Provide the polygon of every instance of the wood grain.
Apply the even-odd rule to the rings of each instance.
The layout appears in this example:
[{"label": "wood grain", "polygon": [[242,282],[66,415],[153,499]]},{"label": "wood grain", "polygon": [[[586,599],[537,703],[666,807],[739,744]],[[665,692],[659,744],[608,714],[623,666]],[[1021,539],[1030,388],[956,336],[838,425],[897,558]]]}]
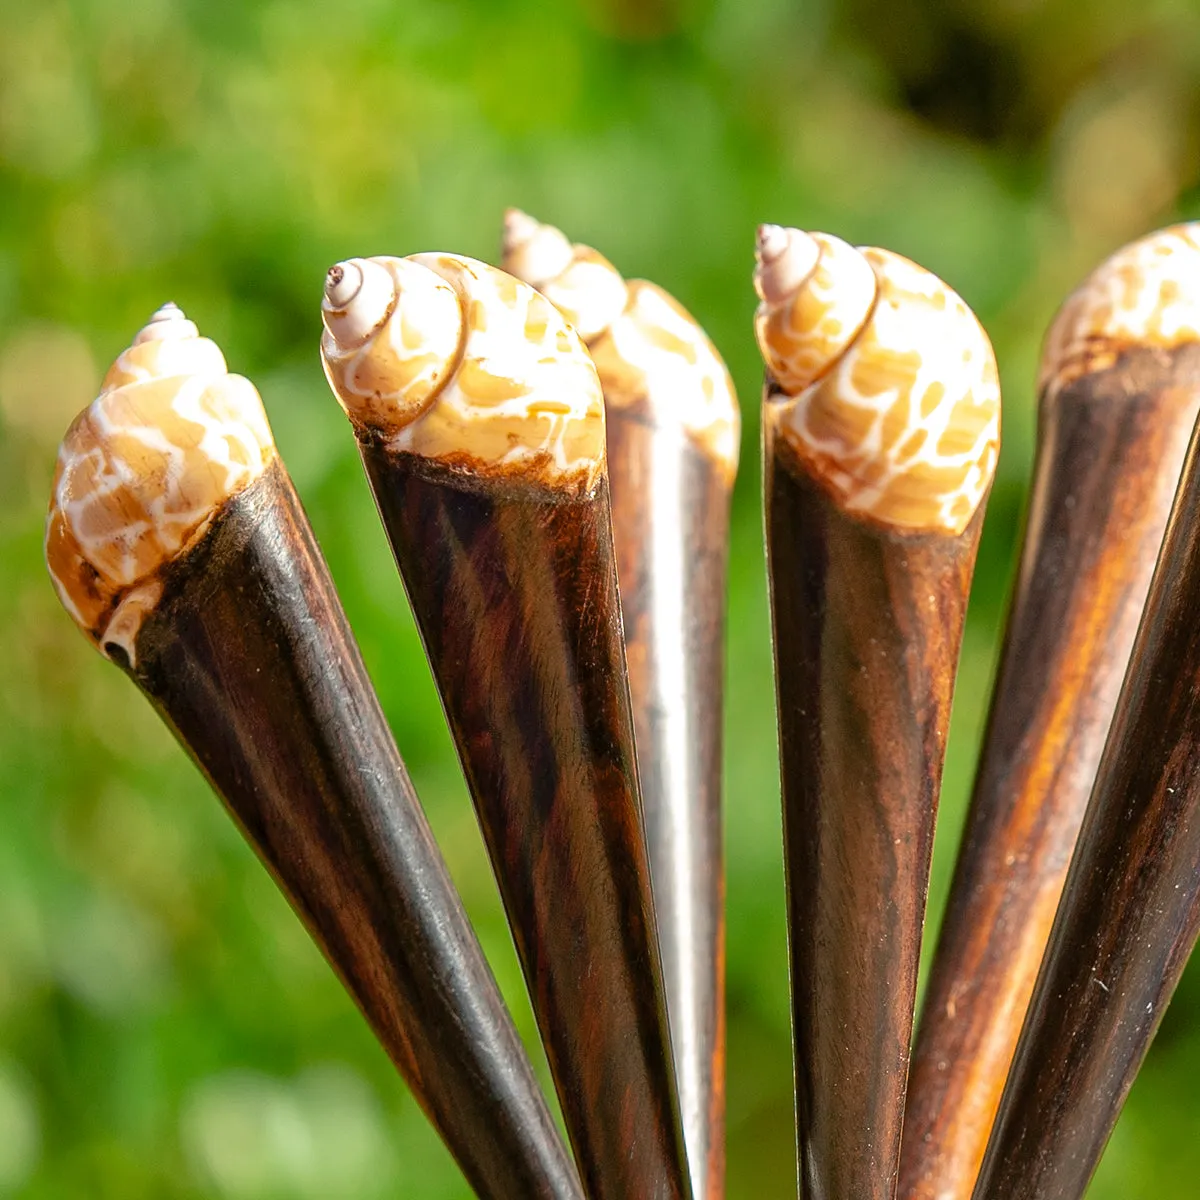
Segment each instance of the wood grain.
[{"label": "wood grain", "polygon": [[915,1200],[965,1200],[970,1196],[1000,1098],[1107,734],[1200,400],[1200,346],[1172,350],[1130,349],[1110,368],[1085,375],[1043,401],[1034,482],[1020,567],[987,734],[916,1042],[905,1125],[900,1193]]},{"label": "wood grain", "polygon": [[676,426],[656,425],[636,410],[610,407],[607,434],[614,537],[647,842],[684,1131],[696,1200],[719,1200],[724,1194],[725,1156],[724,881],[721,817],[725,589],[728,552],[730,489],[728,473]]},{"label": "wood grain", "polygon": [[772,438],[770,404],[765,414],[767,535],[776,667],[790,945],[801,1190],[807,1200],[887,1200],[895,1194],[918,964],[937,802],[966,602],[982,518],[982,506],[962,535],[902,534],[849,517],[822,490],[781,438]]},{"label": "wood grain", "polygon": [[540,485],[477,476],[363,442],[360,449],[428,654],[494,867],[587,1194],[594,1199],[690,1197],[667,1022],[639,794],[606,480],[591,497],[576,498]]},{"label": "wood grain", "polygon": [[533,1196],[565,1199],[580,1196],[578,1182],[501,997],[445,868],[384,719],[311,529],[285,471],[278,462],[217,513],[205,538],[167,569],[163,600],[138,633],[135,679],[210,781],[329,959],[479,1195],[513,1200]]},{"label": "wood grain", "polygon": [[1200,637],[1196,622],[1200,593],[1200,444],[1193,440],[1106,747],[974,1195],[980,1200],[1075,1200],[1083,1195],[1200,930]]}]

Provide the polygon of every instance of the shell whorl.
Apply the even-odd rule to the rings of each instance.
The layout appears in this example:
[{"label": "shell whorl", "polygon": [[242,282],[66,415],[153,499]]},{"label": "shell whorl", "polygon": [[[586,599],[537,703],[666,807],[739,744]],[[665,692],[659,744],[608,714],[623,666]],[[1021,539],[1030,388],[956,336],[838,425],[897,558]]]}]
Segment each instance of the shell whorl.
[{"label": "shell whorl", "polygon": [[142,621],[162,594],[161,571],[200,537],[221,506],[262,474],[275,455],[273,438],[258,393],[246,378],[229,374],[221,351],[172,303],[159,309],[107,372],[99,397],[73,421],[60,446],[48,517],[45,549],[48,568],[61,602],[86,635],[112,658],[118,650],[131,665],[135,663],[135,640]]},{"label": "shell whorl", "polygon": [[687,433],[732,481],[737,466],[740,436],[740,415],[735,391],[725,364],[696,320],[664,290],[643,280],[625,281],[608,260],[589,247],[572,243],[557,229],[510,208],[504,216],[503,266],[540,290],[574,324],[587,343],[597,369],[609,410],[641,408],[655,424],[673,424]]},{"label": "shell whorl", "polygon": [[1165,228],[1124,246],[1093,271],[1065,301],[1052,322],[1044,342],[1038,380],[1038,391],[1043,397],[1062,388],[1082,376],[1112,366],[1123,352],[1136,345],[1165,349],[1200,340],[1200,223],[1194,222]]},{"label": "shell whorl", "polygon": [[353,259],[333,267],[327,279],[323,315],[322,361],[332,389],[355,426],[382,437],[390,450],[413,453],[479,474],[520,478],[560,489],[592,491],[605,462],[603,404],[594,366],[575,332],[539,293],[505,272],[466,257],[431,252],[402,258]]},{"label": "shell whorl", "polygon": [[352,422],[387,438],[417,419],[433,401],[457,365],[463,334],[463,320],[458,295],[445,279],[405,258],[384,257],[351,259],[332,267],[327,276],[321,316],[325,327],[321,345],[323,366],[338,398]]},{"label": "shell whorl", "polygon": [[761,300],[754,324],[768,372],[767,396],[781,408],[773,424],[792,451],[848,511],[901,531],[960,534],[970,522],[992,482],[999,448],[1000,394],[996,363],[988,337],[965,302],[936,276],[897,254],[875,248],[854,249],[832,236],[767,226],[760,230],[755,284]]},{"label": "shell whorl", "polygon": [[756,336],[767,367],[785,392],[796,395],[830,369],[856,338],[872,312],[878,292],[878,280],[865,256],[835,236],[765,225],[759,230],[754,283],[761,300],[755,318]]}]

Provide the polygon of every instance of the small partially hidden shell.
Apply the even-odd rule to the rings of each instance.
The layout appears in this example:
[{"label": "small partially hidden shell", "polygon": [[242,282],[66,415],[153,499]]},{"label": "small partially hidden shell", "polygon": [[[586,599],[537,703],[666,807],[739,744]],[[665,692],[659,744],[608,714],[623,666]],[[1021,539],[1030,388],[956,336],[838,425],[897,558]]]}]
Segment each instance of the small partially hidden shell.
[{"label": "small partially hidden shell", "polygon": [[1038,391],[1044,396],[1051,387],[1058,391],[1083,375],[1109,367],[1131,346],[1146,346],[1164,349],[1200,340],[1200,222],[1168,227],[1124,246],[1099,266],[1063,304],[1047,332],[1039,370]]},{"label": "small partially hidden shell", "polygon": [[[379,436],[393,451],[413,453],[480,474],[515,477],[571,491],[592,491],[605,462],[603,404],[594,366],[573,330],[538,292],[498,269],[462,256],[434,253],[400,258],[353,259],[332,269],[326,287],[322,359],[332,390],[358,429]],[[378,286],[347,288],[343,280],[352,273],[354,280],[379,281]]]},{"label": "small partially hidden shell", "polygon": [[777,403],[780,393],[788,399],[773,424],[797,457],[846,510],[902,531],[960,534],[970,522],[991,485],[999,449],[1000,390],[995,359],[988,338],[966,303],[940,279],[901,256],[876,248],[853,249],[831,236],[765,226],[760,232],[756,284],[762,300],[754,324],[768,372],[767,394]]},{"label": "small partially hidden shell", "polygon": [[589,342],[609,326],[624,309],[628,299],[625,281],[613,265],[594,249],[581,245],[572,245],[561,231],[513,208],[505,213],[501,264],[503,269],[537,289],[551,302],[585,341]]},{"label": "small partially hidden shell", "polygon": [[48,517],[45,552],[50,575],[62,603],[81,629],[106,654],[135,664],[135,642],[142,620],[161,597],[161,570],[198,539],[222,505],[261,475],[276,453],[259,394],[247,379],[229,374],[222,354],[174,304],[162,307],[110,368],[99,396],[71,425],[60,447]]},{"label": "small partially hidden shell", "polygon": [[642,280],[625,281],[608,260],[589,247],[570,243],[558,229],[511,208],[505,215],[503,266],[539,289],[575,327],[587,343],[598,372],[609,411],[634,408],[656,425],[673,425],[689,435],[732,481],[737,466],[740,436],[740,415],[732,380],[719,354],[696,320],[662,288]]}]

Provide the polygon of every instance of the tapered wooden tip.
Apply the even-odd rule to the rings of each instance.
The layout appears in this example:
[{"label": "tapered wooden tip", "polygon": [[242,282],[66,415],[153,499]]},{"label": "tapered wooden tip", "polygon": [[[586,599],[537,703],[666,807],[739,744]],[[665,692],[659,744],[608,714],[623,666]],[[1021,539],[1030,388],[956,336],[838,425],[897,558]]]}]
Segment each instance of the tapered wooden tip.
[{"label": "tapered wooden tip", "polygon": [[1102,264],[1065,300],[1046,336],[1038,378],[1039,394],[1060,390],[1081,376],[1112,366],[1123,353],[1134,347],[1168,349],[1200,340],[1200,223],[1192,222],[1163,229],[1123,247]]},{"label": "tapered wooden tip", "polygon": [[853,249],[832,236],[763,225],[758,234],[755,285],[761,299],[754,326],[770,378],[769,393],[784,402],[777,430],[807,469],[847,511],[900,530],[961,534],[975,515],[991,483],[998,455],[1000,402],[998,374],[990,342],[966,303],[936,276],[897,254],[874,248]]},{"label": "tapered wooden tip", "polygon": [[274,443],[258,393],[247,379],[229,373],[221,351],[172,303],[160,308],[108,371],[100,395],[73,423],[61,443],[48,517],[45,552],[50,575],[62,603],[84,633],[108,656],[132,665],[137,631],[162,594],[161,572],[201,536],[220,506],[259,477],[275,457]]},{"label": "tapered wooden tip", "polygon": [[556,310],[537,292],[498,269],[462,256],[433,253],[401,258],[354,259],[334,266],[327,277],[323,313],[322,361],[332,389],[353,423],[367,436],[381,438],[390,449],[434,460],[457,472],[522,481],[573,492],[591,492],[597,484],[604,462],[604,418],[600,387],[587,352]]},{"label": "tapered wooden tip", "polygon": [[673,427],[687,434],[731,483],[737,469],[740,434],[740,414],[733,384],[725,364],[700,325],[674,298],[657,285],[641,280],[625,281],[609,261],[587,245],[572,245],[559,230],[511,208],[504,217],[503,267],[542,292],[576,328],[587,343],[598,372],[608,411],[627,410],[658,427]]}]

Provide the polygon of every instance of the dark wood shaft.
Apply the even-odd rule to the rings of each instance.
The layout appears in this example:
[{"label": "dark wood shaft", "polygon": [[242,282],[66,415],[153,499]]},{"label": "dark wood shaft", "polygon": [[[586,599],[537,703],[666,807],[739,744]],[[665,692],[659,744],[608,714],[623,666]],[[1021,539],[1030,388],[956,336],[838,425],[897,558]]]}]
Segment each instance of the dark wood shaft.
[{"label": "dark wood shaft", "polygon": [[1035,478],[1021,563],[984,750],[916,1042],[902,1156],[901,1195],[912,1200],[968,1200],[979,1169],[1107,734],[1200,400],[1200,346],[1174,351],[1130,350],[1109,370],[1082,377],[1043,404]]},{"label": "dark wood shaft", "polygon": [[846,516],[793,458],[780,437],[766,461],[767,537],[775,646],[795,1049],[797,1118],[802,1193],[806,1200],[889,1200],[895,1194],[919,955],[935,819],[955,674],[982,510],[961,536],[898,534]]},{"label": "dark wood shaft", "polygon": [[592,498],[572,500],[548,489],[466,476],[413,456],[362,445],[363,458],[428,654],[494,867],[587,1194],[595,1200],[689,1197],[640,804],[606,482]]},{"label": "dark wood shaft", "polygon": [[726,474],[678,428],[654,426],[632,409],[608,408],[607,435],[614,536],[647,841],[684,1131],[696,1200],[720,1200],[724,1193],[725,1039],[724,1008],[724,891],[721,812],[725,589],[728,551],[730,488]]},{"label": "dark wood shaft", "polygon": [[579,1184],[519,1040],[432,836],[384,719],[309,524],[285,472],[277,462],[261,479],[227,503],[202,541],[168,569],[164,599],[139,633],[134,678],[201,768],[325,952],[480,1197],[579,1197]]},{"label": "dark wood shaft", "polygon": [[1193,441],[1111,730],[974,1195],[981,1200],[1076,1200],[1083,1195],[1200,930],[1200,628],[1200,457]]}]

